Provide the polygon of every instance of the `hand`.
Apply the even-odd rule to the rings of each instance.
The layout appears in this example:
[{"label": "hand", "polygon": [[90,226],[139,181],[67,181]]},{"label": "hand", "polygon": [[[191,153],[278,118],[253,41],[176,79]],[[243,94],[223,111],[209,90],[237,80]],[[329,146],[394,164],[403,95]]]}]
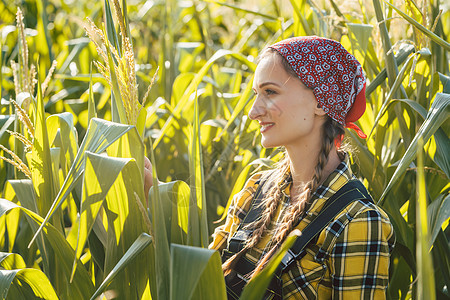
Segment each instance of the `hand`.
[{"label": "hand", "polygon": [[144,187],[145,197],[148,198],[148,194],[150,189],[153,185],[152,169],[152,165],[150,161],[147,157],[144,156]]}]

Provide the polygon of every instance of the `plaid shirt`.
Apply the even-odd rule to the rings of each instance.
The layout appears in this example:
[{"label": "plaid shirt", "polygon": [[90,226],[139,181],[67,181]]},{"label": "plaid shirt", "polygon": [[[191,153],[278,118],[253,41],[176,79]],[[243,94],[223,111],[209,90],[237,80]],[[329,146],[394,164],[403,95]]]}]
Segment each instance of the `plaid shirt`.
[{"label": "plaid shirt", "polygon": [[[371,203],[365,203],[361,201],[355,201],[350,204],[338,215],[320,232],[316,243],[310,243],[302,252],[299,260],[292,264],[288,268],[282,275],[282,283],[283,299],[385,299],[385,292],[388,282],[389,255],[393,248],[395,241],[394,231],[387,215],[382,209]],[[249,210],[252,198],[257,188],[256,182],[262,175],[257,173],[248,180],[243,190],[235,196],[229,209],[225,224],[215,229],[214,240],[209,247],[220,251],[227,247],[227,242],[235,232]],[[310,206],[296,227],[301,231],[317,216],[326,201],[338,190],[354,177],[346,158],[315,192],[312,197]],[[279,224],[289,205],[289,192],[292,181],[290,173],[285,175],[280,187],[284,193],[268,232],[264,234],[260,242],[245,254],[247,259],[256,265],[263,254],[267,252],[272,239],[274,230]]]}]

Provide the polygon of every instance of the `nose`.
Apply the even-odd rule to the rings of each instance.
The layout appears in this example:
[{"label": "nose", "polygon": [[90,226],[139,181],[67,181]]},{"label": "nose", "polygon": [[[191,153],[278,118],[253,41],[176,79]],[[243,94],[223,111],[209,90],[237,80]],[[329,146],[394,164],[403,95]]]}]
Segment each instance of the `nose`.
[{"label": "nose", "polygon": [[258,94],[255,98],[255,100],[248,114],[249,118],[253,120],[257,120],[259,118],[263,116],[267,113],[267,109],[264,104],[264,101],[261,101],[260,97]]}]

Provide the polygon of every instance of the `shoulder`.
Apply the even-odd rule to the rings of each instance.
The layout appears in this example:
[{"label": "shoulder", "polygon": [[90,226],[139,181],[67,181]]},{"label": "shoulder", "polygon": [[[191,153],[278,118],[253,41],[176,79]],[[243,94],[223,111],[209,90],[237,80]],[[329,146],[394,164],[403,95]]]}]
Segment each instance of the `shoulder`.
[{"label": "shoulder", "polygon": [[386,212],[380,207],[373,203],[368,201],[356,200],[347,205],[328,225],[322,232],[323,245],[327,253],[333,252],[336,245],[344,243],[348,245],[352,244],[357,245],[365,245],[376,242],[383,244],[383,252],[389,253],[393,249],[395,242],[395,235],[393,227]]}]

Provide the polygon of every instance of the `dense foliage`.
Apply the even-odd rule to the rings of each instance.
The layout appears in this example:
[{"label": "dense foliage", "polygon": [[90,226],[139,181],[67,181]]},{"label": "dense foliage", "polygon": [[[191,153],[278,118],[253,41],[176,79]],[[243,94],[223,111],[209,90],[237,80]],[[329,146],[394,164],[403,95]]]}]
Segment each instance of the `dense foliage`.
[{"label": "dense foliage", "polygon": [[[450,10],[445,1],[340,1],[280,0],[246,1],[109,0],[99,1],[17,0],[0,2],[0,97],[0,295],[8,299],[114,299],[224,299],[224,285],[218,253],[205,249],[232,196],[240,190],[251,173],[270,166],[281,157],[279,149],[265,149],[260,146],[258,125],[246,117],[253,99],[251,83],[258,53],[268,44],[295,35],[318,35],[338,39],[362,64],[367,77],[367,111],[358,124],[369,137],[364,141],[352,132],[346,133],[355,150],[352,155],[353,168],[389,215],[397,233],[397,243],[391,262],[391,278],[387,293],[390,299],[437,299],[450,297],[450,264],[449,227],[450,207],[449,128],[450,78],[449,62]],[[250,283],[242,298],[256,299],[267,283],[281,251],[269,267]],[[147,200],[143,185],[144,155],[152,158],[155,179],[165,182],[151,190]],[[282,249],[286,250],[292,242],[291,237]]]}]

